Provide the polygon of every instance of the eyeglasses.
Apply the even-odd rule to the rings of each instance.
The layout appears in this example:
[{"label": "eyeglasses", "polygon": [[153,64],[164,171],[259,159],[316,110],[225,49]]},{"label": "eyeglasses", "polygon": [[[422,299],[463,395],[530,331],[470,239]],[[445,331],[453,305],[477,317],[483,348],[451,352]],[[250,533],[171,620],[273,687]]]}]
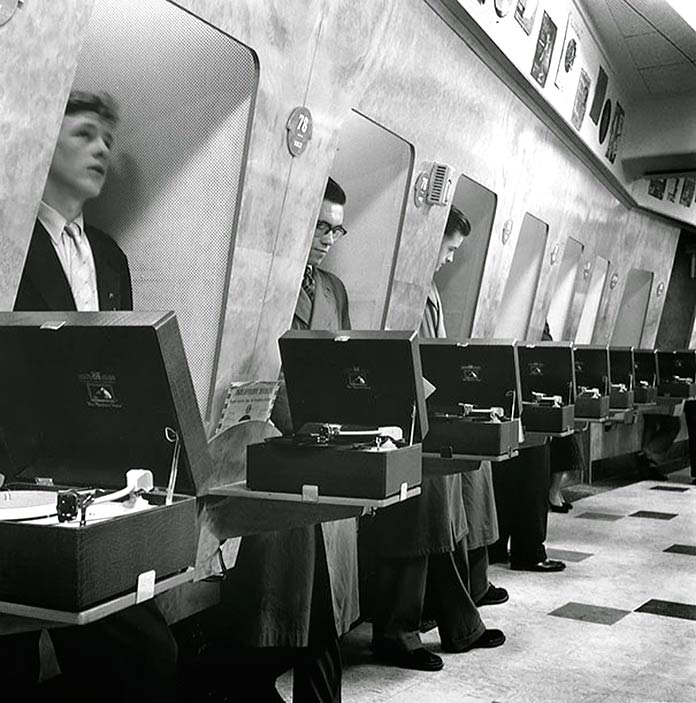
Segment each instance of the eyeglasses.
[{"label": "eyeglasses", "polygon": [[333,227],[327,221],[319,220],[316,225],[316,231],[319,235],[322,238],[330,236],[332,240],[332,243],[336,241],[347,234],[347,230],[342,225],[338,225]]}]

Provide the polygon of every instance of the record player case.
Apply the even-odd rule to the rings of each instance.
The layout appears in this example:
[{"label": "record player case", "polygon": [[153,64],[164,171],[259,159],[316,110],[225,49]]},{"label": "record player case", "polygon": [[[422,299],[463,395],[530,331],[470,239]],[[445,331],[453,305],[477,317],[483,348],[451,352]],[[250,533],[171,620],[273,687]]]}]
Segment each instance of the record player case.
[{"label": "record player case", "polygon": [[[204,484],[211,472],[207,444],[175,315],[171,313],[0,313],[0,470],[6,477],[5,486],[26,488],[40,482],[48,491],[60,486],[116,489],[125,486],[125,472],[131,468],[146,468],[153,472],[155,490],[146,496],[153,508],[83,525],[50,525],[0,520],[0,611],[31,615],[34,606],[40,618],[44,610],[57,611],[56,619],[80,623],[79,614],[114,600],[114,610],[131,605],[140,574],[154,571],[157,585],[149,594],[191,579],[197,544],[196,487]],[[174,445],[163,435],[166,427],[173,429],[181,439],[178,475],[171,504],[164,504]],[[148,597],[147,592],[138,592],[135,598]]]},{"label": "record player case", "polygon": [[[577,420],[596,421],[604,421],[608,419],[609,413],[609,391],[611,383],[608,346],[602,345],[575,345],[574,350],[576,387],[577,391],[575,406],[575,415]],[[582,392],[582,387],[598,390],[597,397]]]},{"label": "record player case", "polygon": [[297,434],[306,423],[327,423],[368,427],[397,426],[401,428],[407,446],[385,450],[363,446],[339,445],[307,446],[292,437],[272,438],[263,443],[249,445],[247,449],[247,487],[253,491],[281,494],[300,495],[311,501],[323,496],[355,500],[356,504],[393,497],[406,498],[421,484],[421,437],[427,426],[421,366],[416,335],[412,332],[390,331],[288,331],[280,338],[279,343],[293,430]]},{"label": "record player case", "polygon": [[[437,389],[426,399],[430,429],[423,442],[423,449],[427,456],[433,454],[441,458],[460,458],[499,461],[514,457],[518,452],[520,428],[521,393],[517,350],[513,340],[464,340],[459,342],[445,339],[421,339],[420,346],[424,377]],[[505,416],[499,421],[474,421],[458,415],[461,404],[468,404],[478,408],[502,407]]]},{"label": "record player case", "polygon": [[696,350],[657,350],[659,373],[658,395],[666,398],[689,399],[696,397]]}]

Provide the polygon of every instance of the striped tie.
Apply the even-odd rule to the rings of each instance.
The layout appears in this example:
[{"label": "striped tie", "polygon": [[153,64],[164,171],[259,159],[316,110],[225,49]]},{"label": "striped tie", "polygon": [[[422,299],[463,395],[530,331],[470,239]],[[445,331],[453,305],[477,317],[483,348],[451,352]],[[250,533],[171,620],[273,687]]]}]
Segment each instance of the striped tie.
[{"label": "striped tie", "polygon": [[98,311],[98,299],[88,247],[80,228],[75,222],[65,224],[64,232],[70,239],[73,246],[69,247],[70,255],[70,285],[76,305],[77,311]]}]

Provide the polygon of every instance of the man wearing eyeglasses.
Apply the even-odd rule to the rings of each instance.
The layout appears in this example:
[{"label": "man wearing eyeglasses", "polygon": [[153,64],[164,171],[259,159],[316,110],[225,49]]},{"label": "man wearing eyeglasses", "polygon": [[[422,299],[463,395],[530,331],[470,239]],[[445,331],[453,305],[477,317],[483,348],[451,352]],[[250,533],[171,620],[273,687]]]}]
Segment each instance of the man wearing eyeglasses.
[{"label": "man wearing eyeglasses", "polygon": [[321,268],[321,264],[335,242],[346,234],[346,230],[343,226],[345,194],[341,188],[333,179],[329,178],[319,213],[304,274],[292,325],[293,329],[350,329],[350,323],[346,290],[341,280],[335,275]]},{"label": "man wearing eyeglasses", "polygon": [[[234,643],[246,649],[238,655],[239,671],[234,684],[256,703],[273,703],[283,700],[276,690],[276,678],[293,667],[293,700],[303,703],[340,703],[342,668],[339,639],[359,617],[356,520],[349,519],[247,537],[242,540],[235,568],[230,570],[223,586],[223,608],[226,613],[224,626]],[[329,177],[318,217],[292,323],[292,329],[350,330],[348,298],[341,279],[320,267],[333,244],[347,232],[342,226],[346,196],[340,186]],[[282,390],[275,405],[272,420],[283,432],[292,431],[287,396]]]}]

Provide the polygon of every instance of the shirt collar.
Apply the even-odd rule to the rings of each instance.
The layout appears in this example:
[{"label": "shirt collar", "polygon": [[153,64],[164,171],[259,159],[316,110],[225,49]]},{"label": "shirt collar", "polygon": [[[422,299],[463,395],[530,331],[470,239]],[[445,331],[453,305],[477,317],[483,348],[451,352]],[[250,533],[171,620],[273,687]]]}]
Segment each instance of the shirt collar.
[{"label": "shirt collar", "polygon": [[[38,218],[49,234],[55,245],[59,244],[61,240],[63,230],[68,222],[58,211],[43,201],[41,201],[39,207]],[[84,219],[81,212],[72,222],[76,223],[80,227],[80,231],[84,233]]]}]

